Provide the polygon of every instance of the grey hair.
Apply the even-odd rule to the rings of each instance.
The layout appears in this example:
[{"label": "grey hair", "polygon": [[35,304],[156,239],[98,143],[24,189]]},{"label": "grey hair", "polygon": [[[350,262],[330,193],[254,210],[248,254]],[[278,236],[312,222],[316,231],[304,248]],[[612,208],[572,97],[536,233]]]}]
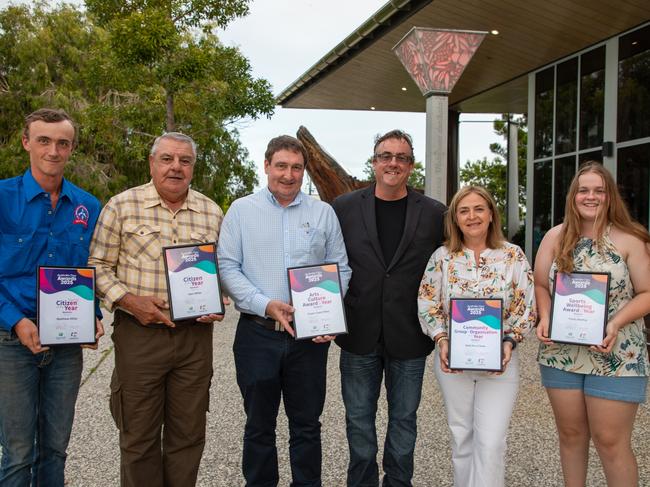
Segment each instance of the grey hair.
[{"label": "grey hair", "polygon": [[[409,146],[411,150],[412,155],[411,156],[413,162],[414,149],[413,145],[412,138],[409,134],[403,131],[398,129],[394,129],[380,136],[378,135],[375,139],[375,145],[374,143],[373,153],[375,153],[379,145],[386,140],[393,139],[401,140],[406,142]],[[373,157],[374,158],[376,154],[374,154]]]},{"label": "grey hair", "polygon": [[195,142],[192,138],[187,135],[183,134],[179,132],[166,132],[159,136],[155,139],[150,151],[151,156],[155,155],[158,148],[160,142],[165,139],[170,139],[189,144],[191,146],[194,158],[196,159],[197,155],[197,146]]}]

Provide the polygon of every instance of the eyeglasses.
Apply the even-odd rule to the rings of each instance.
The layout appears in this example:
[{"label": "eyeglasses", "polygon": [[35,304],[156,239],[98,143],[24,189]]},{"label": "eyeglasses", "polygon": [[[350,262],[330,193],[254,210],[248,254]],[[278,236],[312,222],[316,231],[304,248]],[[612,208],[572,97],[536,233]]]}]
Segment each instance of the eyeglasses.
[{"label": "eyeglasses", "polygon": [[408,155],[402,154],[395,154],[388,152],[384,152],[379,154],[375,154],[375,159],[381,163],[386,164],[390,163],[394,158],[398,164],[407,164],[412,163],[413,157]]}]

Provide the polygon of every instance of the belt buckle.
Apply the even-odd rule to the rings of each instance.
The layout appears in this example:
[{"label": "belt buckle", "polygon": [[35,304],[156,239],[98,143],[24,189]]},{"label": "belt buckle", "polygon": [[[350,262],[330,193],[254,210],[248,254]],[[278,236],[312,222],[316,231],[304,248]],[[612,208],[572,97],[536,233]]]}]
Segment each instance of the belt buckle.
[{"label": "belt buckle", "polygon": [[275,320],[274,323],[276,333],[277,332],[284,332],[285,330],[285,329],[281,323],[279,321]]}]

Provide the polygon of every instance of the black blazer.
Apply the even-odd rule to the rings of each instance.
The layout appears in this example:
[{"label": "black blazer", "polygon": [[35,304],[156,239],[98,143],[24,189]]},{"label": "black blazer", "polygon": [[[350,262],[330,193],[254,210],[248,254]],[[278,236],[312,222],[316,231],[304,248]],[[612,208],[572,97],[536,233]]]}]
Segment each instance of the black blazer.
[{"label": "black blazer", "polygon": [[417,315],[417,295],[422,276],[430,256],[443,243],[443,218],[446,208],[442,203],[409,189],[404,230],[400,243],[391,262],[385,262],[379,241],[376,225],[374,185],[340,196],[332,203],[341,225],[350,266],[353,271],[345,299],[348,334],[337,337],[336,342],[342,349],[357,354],[367,354],[375,350],[382,330],[386,354],[397,359],[410,359],[428,355],[433,349],[433,341],[422,332]]}]

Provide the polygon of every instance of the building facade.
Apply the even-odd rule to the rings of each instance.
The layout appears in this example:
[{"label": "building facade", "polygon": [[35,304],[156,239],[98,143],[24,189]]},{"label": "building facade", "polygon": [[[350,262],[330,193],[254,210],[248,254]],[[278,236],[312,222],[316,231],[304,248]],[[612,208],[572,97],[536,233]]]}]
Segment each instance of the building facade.
[{"label": "building facade", "polygon": [[529,74],[528,118],[529,122],[528,155],[528,180],[527,249],[530,256],[534,255],[545,232],[562,221],[568,187],[580,163],[589,160],[602,161],[615,177],[620,190],[629,207],[634,218],[648,228],[650,206],[650,22],[639,27],[608,39],[549,65],[540,68]]}]

